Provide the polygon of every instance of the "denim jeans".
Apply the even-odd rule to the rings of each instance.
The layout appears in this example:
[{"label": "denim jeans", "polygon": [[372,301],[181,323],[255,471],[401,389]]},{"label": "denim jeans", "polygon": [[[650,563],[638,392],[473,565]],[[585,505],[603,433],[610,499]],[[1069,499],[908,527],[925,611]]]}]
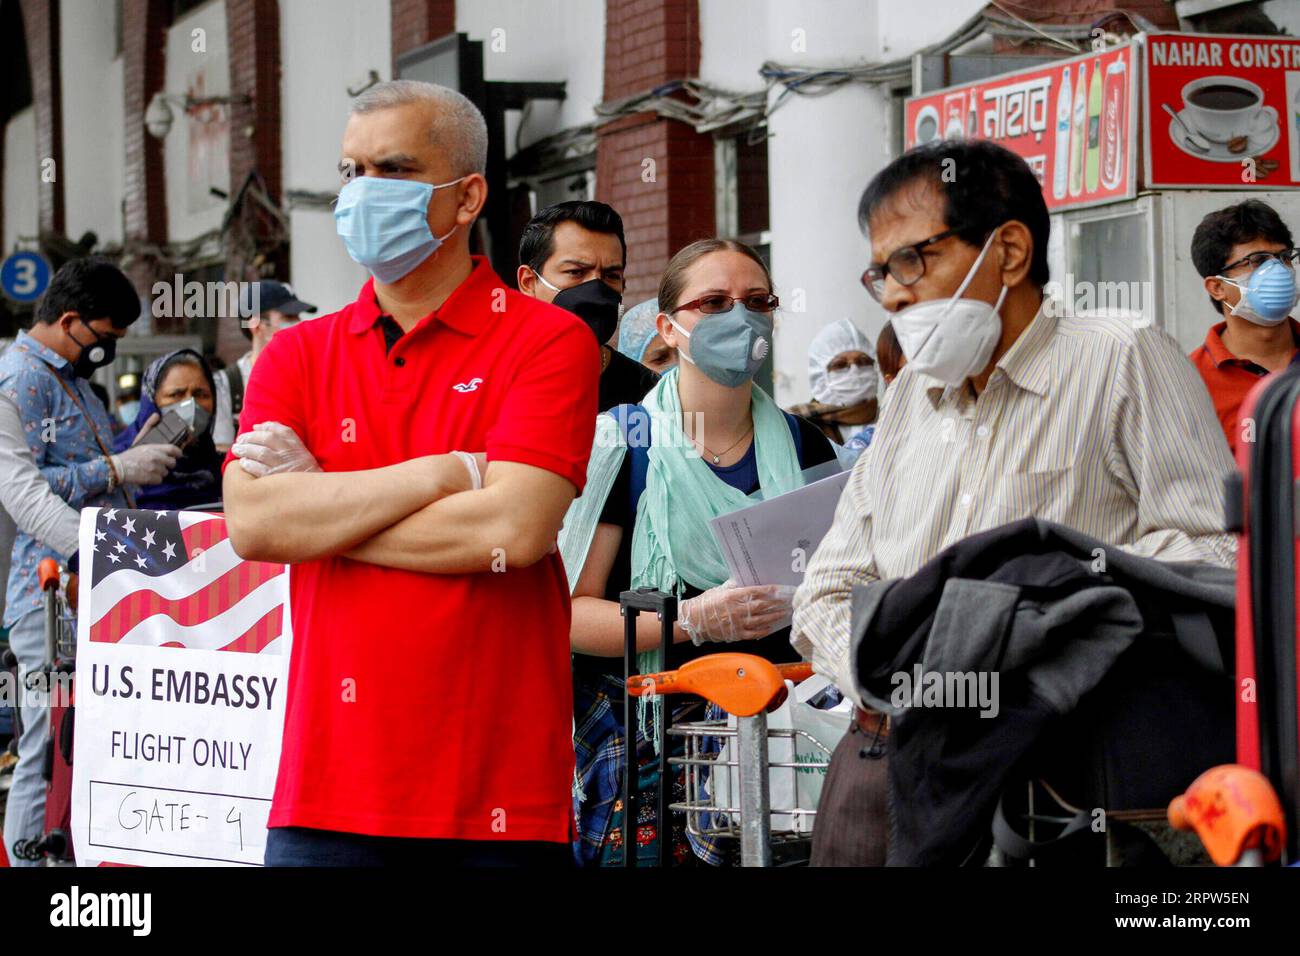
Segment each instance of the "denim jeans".
[{"label": "denim jeans", "polygon": [[264,861],[266,866],[428,867],[432,865],[447,868],[478,867],[505,867],[561,869],[573,867],[571,844],[534,841],[487,841],[386,837],[295,827],[277,827],[268,829]]},{"label": "denim jeans", "polygon": [[50,712],[48,694],[43,691],[26,691],[26,674],[39,669],[45,664],[45,641],[44,610],[35,610],[16,621],[9,634],[10,647],[18,659],[18,702],[22,725],[17,761],[5,808],[3,835],[4,847],[11,866],[40,866],[40,862],[17,859],[13,852],[14,842],[38,840],[43,836],[47,782],[42,776],[43,758],[49,736]]}]

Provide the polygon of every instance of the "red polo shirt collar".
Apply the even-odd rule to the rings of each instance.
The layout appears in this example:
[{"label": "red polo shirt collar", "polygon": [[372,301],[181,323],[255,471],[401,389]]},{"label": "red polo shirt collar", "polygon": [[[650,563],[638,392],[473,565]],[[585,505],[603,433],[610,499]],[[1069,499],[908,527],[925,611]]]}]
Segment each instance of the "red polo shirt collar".
[{"label": "red polo shirt collar", "polygon": [[[472,271],[439,308],[423,318],[407,334],[414,334],[433,321],[438,321],[457,331],[470,336],[476,336],[497,313],[492,309],[499,290],[506,288],[487,262],[486,256],[471,256]],[[366,282],[353,306],[348,328],[353,334],[361,334],[373,328],[383,313],[377,301],[373,277]]]},{"label": "red polo shirt collar", "polygon": [[[1254,366],[1254,363],[1236,356],[1228,350],[1222,341],[1222,334],[1226,329],[1227,323],[1224,321],[1213,326],[1208,332],[1204,343],[1204,347],[1209,357],[1217,368],[1222,368],[1225,363],[1241,366]],[[1288,318],[1294,342],[1300,349],[1300,324],[1293,318]]]}]

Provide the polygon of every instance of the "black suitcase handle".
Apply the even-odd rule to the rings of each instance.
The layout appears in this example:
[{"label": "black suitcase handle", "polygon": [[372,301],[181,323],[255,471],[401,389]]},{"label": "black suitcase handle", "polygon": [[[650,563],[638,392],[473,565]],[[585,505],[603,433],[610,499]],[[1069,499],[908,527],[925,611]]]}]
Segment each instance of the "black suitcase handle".
[{"label": "black suitcase handle", "polygon": [[[632,695],[628,691],[628,678],[638,673],[636,643],[637,618],[641,612],[655,612],[661,623],[661,650],[664,667],[668,666],[668,656],[677,615],[677,598],[673,595],[651,588],[644,587],[620,593],[620,606],[624,621],[624,637],[625,641],[623,711],[625,765],[623,783],[623,840],[624,866],[635,868],[637,864],[636,824],[639,805],[638,792],[639,776],[636,741],[636,720]],[[659,761],[657,837],[657,865],[663,868],[666,864],[672,830],[669,814],[668,757],[669,752],[668,729],[671,724],[670,708],[666,700],[658,710],[658,737],[661,742]]]},{"label": "black suitcase handle", "polygon": [[1300,860],[1300,735],[1297,731],[1297,711],[1300,699],[1296,682],[1296,587],[1295,540],[1300,522],[1300,508],[1293,466],[1294,444],[1300,437],[1292,432],[1292,416],[1300,397],[1300,372],[1290,368],[1276,375],[1259,397],[1254,412],[1257,424],[1257,439],[1251,451],[1246,521],[1249,527],[1252,622],[1257,688],[1260,769],[1270,780],[1290,818],[1284,857],[1289,864]]}]

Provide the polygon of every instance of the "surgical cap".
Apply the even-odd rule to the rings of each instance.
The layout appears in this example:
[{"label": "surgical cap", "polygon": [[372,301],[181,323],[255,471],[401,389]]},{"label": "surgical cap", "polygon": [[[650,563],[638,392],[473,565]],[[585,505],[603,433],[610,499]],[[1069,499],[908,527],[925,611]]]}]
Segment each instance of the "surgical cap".
[{"label": "surgical cap", "polygon": [[827,367],[836,356],[846,352],[862,351],[875,360],[875,348],[871,341],[847,318],[842,318],[820,329],[809,345],[809,377],[813,398],[824,403],[831,399],[827,388]]},{"label": "surgical cap", "polygon": [[635,305],[624,313],[621,320],[617,350],[635,361],[640,362],[652,338],[657,334],[656,321],[659,310],[657,299],[649,299]]}]

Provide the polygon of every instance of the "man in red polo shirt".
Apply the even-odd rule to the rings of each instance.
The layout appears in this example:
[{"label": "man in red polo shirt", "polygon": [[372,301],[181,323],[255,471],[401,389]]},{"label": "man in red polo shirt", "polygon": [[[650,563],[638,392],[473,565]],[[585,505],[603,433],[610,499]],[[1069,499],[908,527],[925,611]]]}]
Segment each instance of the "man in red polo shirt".
[{"label": "man in red polo shirt", "polygon": [[345,178],[334,216],[349,253],[374,274],[355,302],[335,314],[279,332],[263,351],[248,383],[241,428],[225,470],[224,491],[230,540],[244,558],[289,563],[293,635],[283,750],[267,835],[267,864],[565,865],[570,858],[572,750],[568,588],[554,543],[566,510],[583,483],[597,412],[598,349],[594,337],[573,314],[511,291],[468,246],[468,233],[486,198],[486,126],[477,109],[457,92],[412,80],[378,84],[354,100],[342,148]]},{"label": "man in red polo shirt", "polygon": [[1192,258],[1216,309],[1224,319],[1210,329],[1204,343],[1189,355],[1205,381],[1230,447],[1235,450],[1244,435],[1238,412],[1247,392],[1265,375],[1280,370],[1300,360],[1300,325],[1290,315],[1297,300],[1295,272],[1296,253],[1290,231],[1273,208],[1258,200],[1248,200],[1208,214],[1197,227],[1192,240]]}]

